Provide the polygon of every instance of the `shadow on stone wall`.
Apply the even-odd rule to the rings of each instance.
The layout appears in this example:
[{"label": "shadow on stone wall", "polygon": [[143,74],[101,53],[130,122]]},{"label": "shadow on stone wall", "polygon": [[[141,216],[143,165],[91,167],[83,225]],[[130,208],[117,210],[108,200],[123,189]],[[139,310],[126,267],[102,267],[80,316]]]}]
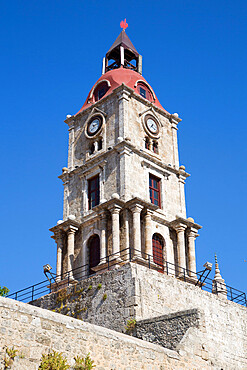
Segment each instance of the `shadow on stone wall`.
[{"label": "shadow on stone wall", "polygon": [[184,336],[189,328],[194,327],[199,328],[201,316],[201,312],[197,309],[192,309],[190,310],[185,310],[157,317],[136,322],[132,335],[140,339],[145,340],[152,343],[160,345],[163,347],[174,350],[181,341]]}]

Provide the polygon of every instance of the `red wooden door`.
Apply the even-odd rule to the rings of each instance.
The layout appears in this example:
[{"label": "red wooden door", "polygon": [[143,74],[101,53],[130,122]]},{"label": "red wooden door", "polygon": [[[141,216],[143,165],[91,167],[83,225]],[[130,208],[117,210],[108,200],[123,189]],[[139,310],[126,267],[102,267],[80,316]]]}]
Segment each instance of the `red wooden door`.
[{"label": "red wooden door", "polygon": [[153,262],[162,267],[161,268],[159,271],[163,271],[164,269],[163,251],[163,241],[161,237],[159,235],[155,234],[154,234],[152,239],[153,255]]},{"label": "red wooden door", "polygon": [[100,261],[100,240],[98,235],[96,235],[92,237],[89,242],[89,274],[91,274],[96,273],[91,269],[94,267],[98,265]]}]

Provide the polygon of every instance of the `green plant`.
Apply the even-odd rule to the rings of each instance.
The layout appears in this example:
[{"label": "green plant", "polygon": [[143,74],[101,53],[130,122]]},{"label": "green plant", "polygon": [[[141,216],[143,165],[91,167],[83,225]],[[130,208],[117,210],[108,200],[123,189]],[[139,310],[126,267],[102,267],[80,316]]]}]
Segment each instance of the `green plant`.
[{"label": "green plant", "polygon": [[136,320],[135,319],[131,319],[127,321],[127,324],[125,328],[127,334],[131,334],[135,328],[136,324]]},{"label": "green plant", "polygon": [[90,357],[90,353],[88,353],[85,358],[78,356],[74,357],[75,363],[74,369],[77,370],[90,370],[97,366],[93,364],[95,363],[94,362]]},{"label": "green plant", "polygon": [[104,302],[107,298],[107,296],[106,292],[103,296],[103,300]]},{"label": "green plant", "polygon": [[57,296],[56,302],[57,304],[63,302],[66,298],[67,300],[68,295],[67,297],[67,290],[68,289],[64,288],[60,290],[59,289]]},{"label": "green plant", "polygon": [[4,296],[3,297],[7,296],[10,290],[6,287],[5,286],[3,287],[0,286],[0,296]]},{"label": "green plant", "polygon": [[67,362],[67,359],[63,357],[62,353],[59,353],[55,351],[53,351],[47,354],[42,354],[41,362],[39,368],[41,370],[66,370],[70,367]]},{"label": "green plant", "polygon": [[88,290],[91,290],[92,289],[92,285],[91,284],[88,288]]},{"label": "green plant", "polygon": [[14,349],[14,347],[10,348],[6,347],[6,353],[4,359],[4,369],[12,368],[11,367],[14,361],[14,359],[17,355],[18,354],[18,350]]},{"label": "green plant", "polygon": [[97,287],[99,289],[103,288],[102,287],[102,284],[100,282]]}]

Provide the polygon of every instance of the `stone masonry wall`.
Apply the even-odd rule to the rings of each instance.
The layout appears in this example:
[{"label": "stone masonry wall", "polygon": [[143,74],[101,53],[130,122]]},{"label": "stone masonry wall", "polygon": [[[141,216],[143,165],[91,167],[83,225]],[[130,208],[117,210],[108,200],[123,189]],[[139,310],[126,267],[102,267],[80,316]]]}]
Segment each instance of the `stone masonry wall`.
[{"label": "stone masonry wall", "polygon": [[166,315],[161,316],[150,319],[139,321],[136,324],[134,332],[134,336],[140,339],[145,340],[149,342],[161,345],[163,347],[171,349],[176,349],[177,346],[181,341],[189,328],[194,327],[199,328],[201,316],[200,311],[196,309],[190,310],[181,311],[177,313]]},{"label": "stone masonry wall", "polygon": [[46,295],[32,302],[32,305],[47,309],[72,317],[81,319],[90,323],[100,325],[117,331],[124,332],[127,321],[134,316],[134,304],[131,298],[135,295],[134,288],[135,290],[134,280],[131,273],[131,269],[124,267],[101,273],[79,282],[76,285],[64,288],[57,292]]},{"label": "stone masonry wall", "polygon": [[[85,312],[81,311],[83,320],[119,331],[125,331],[127,320],[133,318],[137,321],[149,319],[183,310],[197,309],[204,314],[204,318],[201,322],[200,328],[190,327],[176,348],[180,353],[190,353],[192,357],[197,356],[206,359],[212,368],[235,369],[247,369],[247,309],[244,307],[208,292],[202,291],[200,288],[172,277],[133,263],[129,263],[119,268],[93,277],[81,283],[84,290],[88,292],[89,285],[92,285],[91,296],[86,295],[81,300],[80,311],[84,306],[88,307]],[[34,303],[42,307],[55,309],[56,297],[51,294]],[[72,301],[67,303],[71,309],[68,314],[73,316],[77,302],[75,296],[71,297]],[[107,293],[107,299],[103,301],[103,295]],[[101,288],[97,288],[99,283],[103,284]],[[56,307],[59,312],[61,303]]]},{"label": "stone masonry wall", "polygon": [[209,362],[204,360],[199,356],[192,356],[184,351],[179,353],[145,341],[101,327],[86,323],[76,319],[6,298],[0,297],[0,369],[4,368],[3,363],[6,347],[13,347],[19,351],[23,356],[16,356],[11,370],[34,370],[38,369],[42,353],[47,353],[51,350],[62,352],[72,366],[74,363],[73,357],[77,355],[85,357],[88,352],[90,352],[90,357],[94,360],[97,370],[136,370],[140,369],[149,370],[200,369],[211,369]]},{"label": "stone masonry wall", "polygon": [[[201,338],[201,348],[199,344],[200,340],[194,341],[189,345],[193,347],[193,353],[196,354],[203,352],[203,356],[209,358],[213,366],[225,369],[247,369],[247,311],[246,307],[217,296],[209,292],[203,291],[200,288],[167,275],[159,273],[153,270],[148,270],[144,267],[133,263],[132,268],[132,275],[136,279],[135,290],[135,320],[140,320],[147,319],[168,313],[197,308],[204,313],[205,321],[205,331]],[[188,344],[183,340],[176,348],[186,350]],[[190,328],[186,336],[190,337]]]}]

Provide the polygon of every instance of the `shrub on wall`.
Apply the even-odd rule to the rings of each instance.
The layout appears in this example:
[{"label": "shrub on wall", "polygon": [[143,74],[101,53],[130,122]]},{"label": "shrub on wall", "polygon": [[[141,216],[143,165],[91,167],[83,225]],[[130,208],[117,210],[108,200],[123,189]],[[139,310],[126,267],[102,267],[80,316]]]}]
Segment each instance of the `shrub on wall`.
[{"label": "shrub on wall", "polygon": [[9,289],[8,288],[4,286],[3,289],[0,285],[0,296],[3,296],[4,297],[8,295],[9,291]]},{"label": "shrub on wall", "polygon": [[70,366],[68,365],[66,357],[65,359],[62,354],[55,351],[51,351],[53,352],[46,354],[42,354],[42,357],[41,362],[39,368],[41,370],[65,370],[69,369]]}]

